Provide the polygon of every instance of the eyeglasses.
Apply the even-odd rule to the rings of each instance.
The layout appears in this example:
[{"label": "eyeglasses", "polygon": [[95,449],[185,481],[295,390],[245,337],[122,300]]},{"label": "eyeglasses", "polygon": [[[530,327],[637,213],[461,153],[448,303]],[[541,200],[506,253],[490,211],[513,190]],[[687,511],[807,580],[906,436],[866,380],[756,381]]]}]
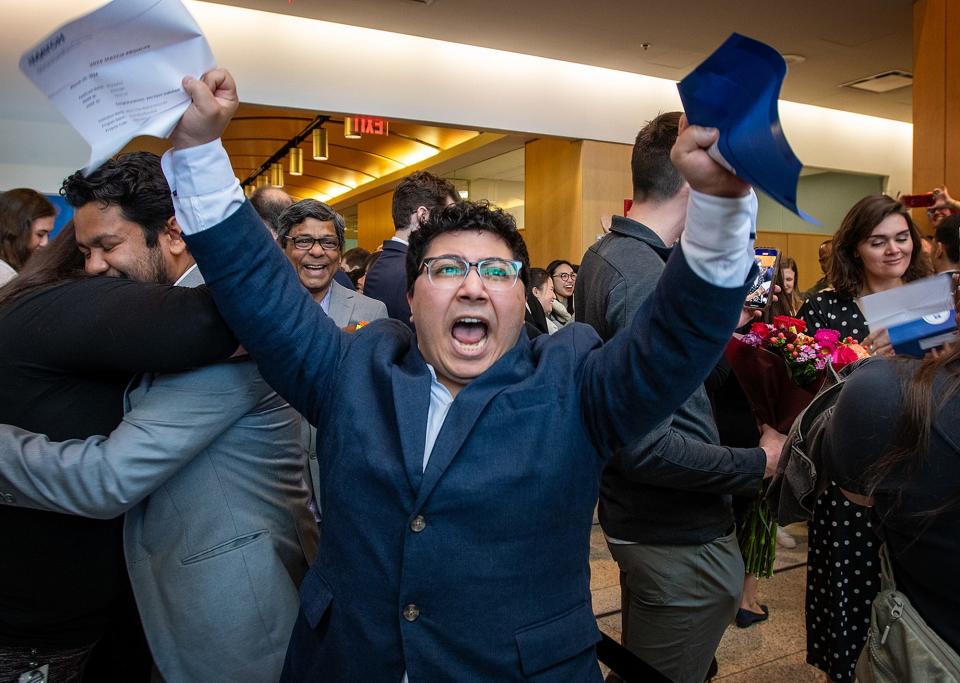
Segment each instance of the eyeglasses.
[{"label": "eyeglasses", "polygon": [[562,273],[555,273],[552,277],[558,277],[562,280],[566,282],[567,281],[576,280],[576,273],[572,272],[566,272]]},{"label": "eyeglasses", "polygon": [[476,268],[478,274],[487,289],[498,291],[511,289],[516,285],[522,265],[520,261],[497,258],[482,259],[476,262],[471,262],[457,256],[437,256],[423,259],[421,270],[426,270],[429,282],[434,286],[443,289],[456,289],[467,279],[471,268]]},{"label": "eyeglasses", "polygon": [[304,235],[286,238],[288,241],[292,242],[295,248],[301,250],[308,250],[312,249],[315,243],[319,243],[322,249],[327,252],[338,251],[340,247],[340,243],[336,238],[330,237],[315,237]]}]

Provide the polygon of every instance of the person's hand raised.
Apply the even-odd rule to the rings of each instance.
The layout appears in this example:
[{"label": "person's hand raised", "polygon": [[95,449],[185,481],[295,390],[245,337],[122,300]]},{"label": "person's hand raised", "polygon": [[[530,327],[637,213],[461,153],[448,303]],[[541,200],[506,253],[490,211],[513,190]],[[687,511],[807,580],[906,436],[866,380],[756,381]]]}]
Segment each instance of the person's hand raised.
[{"label": "person's hand raised", "polygon": [[684,114],[679,121],[679,135],[671,151],[672,162],[689,184],[691,188],[704,194],[722,197],[742,197],[749,193],[750,186],[720,165],[707,154],[707,149],[717,141],[720,132],[716,129],[689,125]]},{"label": "person's hand raised", "polygon": [[225,129],[239,105],[236,84],[233,78],[227,70],[218,68],[207,72],[199,80],[188,76],[183,79],[183,89],[191,96],[192,101],[170,136],[174,149],[181,149],[201,145],[219,138]]}]

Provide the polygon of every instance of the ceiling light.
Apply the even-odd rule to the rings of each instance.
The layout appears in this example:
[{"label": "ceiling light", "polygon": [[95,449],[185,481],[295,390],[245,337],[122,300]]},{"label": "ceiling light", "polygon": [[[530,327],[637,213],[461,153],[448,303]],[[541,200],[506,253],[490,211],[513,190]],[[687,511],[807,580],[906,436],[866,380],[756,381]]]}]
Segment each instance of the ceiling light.
[{"label": "ceiling light", "polygon": [[788,65],[798,64],[802,63],[806,61],[806,57],[804,55],[793,53],[786,53],[781,56]]},{"label": "ceiling light", "polygon": [[249,184],[244,186],[244,193],[247,198],[249,198],[253,193],[255,189],[254,185],[253,184]]},{"label": "ceiling light", "polygon": [[316,128],[312,131],[313,153],[313,159],[319,161],[326,161],[329,157],[329,143],[326,128]]},{"label": "ceiling light", "polygon": [[256,189],[261,189],[259,188],[265,187],[269,185],[269,179],[265,173],[256,177],[255,183]]},{"label": "ceiling light", "polygon": [[289,172],[291,176],[303,176],[303,150],[299,147],[294,147],[289,150]]},{"label": "ceiling light", "polygon": [[279,187],[284,187],[284,173],[283,166],[279,163],[272,163],[270,170],[271,173],[270,184]]},{"label": "ceiling light", "polygon": [[469,198],[469,191],[467,190],[459,190],[458,193],[461,199],[466,200]]},{"label": "ceiling light", "polygon": [[876,93],[883,93],[912,85],[912,74],[908,72],[893,70],[874,75],[869,77],[841,84],[841,87],[849,87]]},{"label": "ceiling light", "polygon": [[360,139],[361,135],[355,128],[355,123],[352,117],[344,117],[344,137],[348,139]]}]

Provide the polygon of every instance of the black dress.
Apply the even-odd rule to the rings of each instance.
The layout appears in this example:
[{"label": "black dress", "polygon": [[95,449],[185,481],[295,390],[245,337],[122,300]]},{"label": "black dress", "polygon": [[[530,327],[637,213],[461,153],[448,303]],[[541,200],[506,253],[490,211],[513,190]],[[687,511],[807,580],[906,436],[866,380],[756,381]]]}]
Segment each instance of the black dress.
[{"label": "black dress", "polygon": [[[870,619],[870,605],[879,589],[879,544],[873,531],[869,511],[851,504],[832,480],[827,490],[816,500],[809,528],[806,604],[807,662],[827,673],[832,680],[840,682],[852,681],[855,664],[865,643]],[[842,337],[850,336],[861,342],[870,332],[856,301],[841,298],[832,290],[824,290],[811,296],[797,314],[806,322],[810,333],[820,329],[836,329]]]}]

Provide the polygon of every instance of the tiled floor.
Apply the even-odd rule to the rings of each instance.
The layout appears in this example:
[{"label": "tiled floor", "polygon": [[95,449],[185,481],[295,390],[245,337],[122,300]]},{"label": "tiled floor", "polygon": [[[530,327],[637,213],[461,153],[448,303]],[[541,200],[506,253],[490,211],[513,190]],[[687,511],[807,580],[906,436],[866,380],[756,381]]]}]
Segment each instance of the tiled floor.
[{"label": "tiled floor", "polygon": [[[793,551],[779,548],[774,578],[761,581],[760,600],[770,608],[770,619],[746,629],[739,629],[732,625],[728,627],[717,653],[719,672],[714,680],[726,683],[780,683],[785,681],[802,683],[820,681],[817,670],[805,663],[804,593],[806,572],[806,526],[795,525],[788,528],[799,544]],[[618,570],[608,551],[599,526],[595,525],[591,540],[591,586],[594,610],[601,630],[616,640],[620,639],[620,605]]]}]

